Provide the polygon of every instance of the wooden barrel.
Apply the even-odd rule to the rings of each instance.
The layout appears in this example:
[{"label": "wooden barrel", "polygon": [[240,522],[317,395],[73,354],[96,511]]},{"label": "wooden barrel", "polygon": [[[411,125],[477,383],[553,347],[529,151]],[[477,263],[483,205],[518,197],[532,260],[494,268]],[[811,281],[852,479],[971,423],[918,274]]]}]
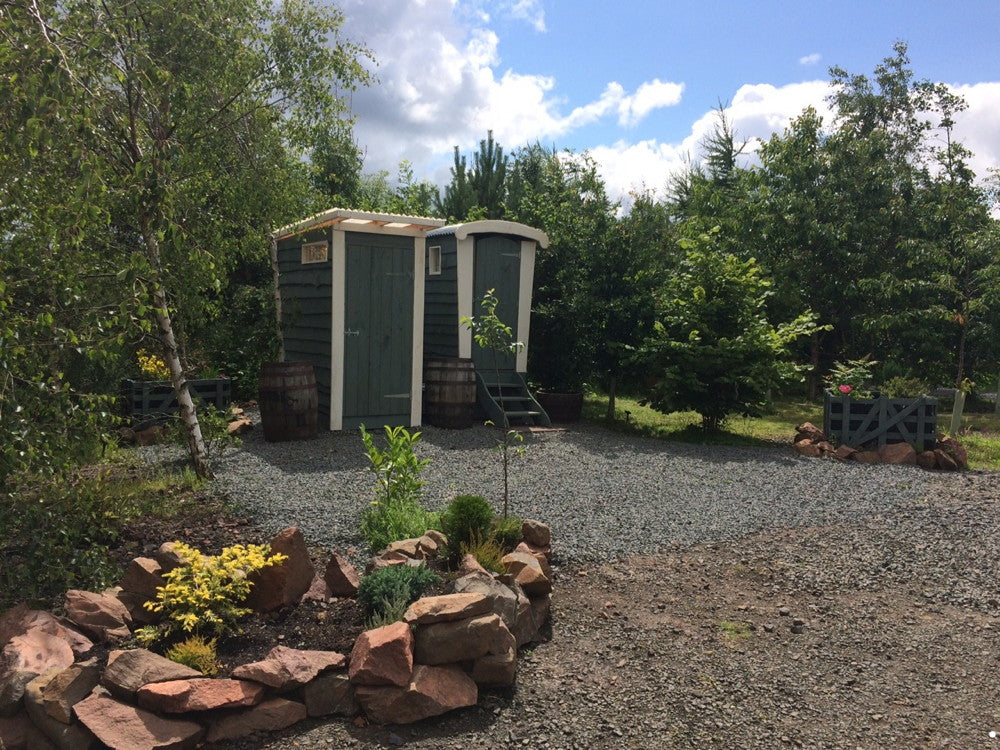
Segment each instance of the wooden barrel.
[{"label": "wooden barrel", "polygon": [[476,382],[473,361],[467,358],[431,358],[426,361],[425,370],[423,412],[425,422],[435,426],[453,429],[464,429],[472,426],[474,419],[476,399]]},{"label": "wooden barrel", "polygon": [[263,363],[259,378],[259,403],[264,439],[269,442],[278,442],[313,439],[318,436],[318,394],[313,365],[308,362],[283,362],[279,363]]}]

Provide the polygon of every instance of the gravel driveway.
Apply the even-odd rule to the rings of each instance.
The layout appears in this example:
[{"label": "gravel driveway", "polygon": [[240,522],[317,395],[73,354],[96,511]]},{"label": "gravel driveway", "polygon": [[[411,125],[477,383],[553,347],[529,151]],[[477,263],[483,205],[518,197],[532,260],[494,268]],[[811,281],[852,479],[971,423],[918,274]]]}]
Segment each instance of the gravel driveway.
[{"label": "gravel driveway", "polygon": [[[563,563],[601,561],[706,541],[738,538],[763,529],[832,523],[866,516],[925,495],[934,475],[907,467],[873,466],[807,459],[794,455],[789,447],[753,448],[688,445],[626,435],[583,423],[570,429],[530,434],[518,445],[510,466],[510,506],[513,514],[542,520],[552,525],[556,557]],[[290,525],[301,525],[310,543],[341,550],[360,543],[357,534],[360,513],[372,498],[373,481],[358,433],[324,433],[315,441],[267,444],[258,429],[247,437],[241,450],[228,452],[217,464],[220,486],[264,528],[273,532]],[[416,453],[432,461],[424,471],[426,505],[438,510],[457,494],[482,494],[500,510],[503,496],[501,455],[494,445],[501,431],[484,426],[456,431],[426,427]]]},{"label": "gravel driveway", "polygon": [[[862,466],[795,457],[790,450],[704,447],[659,442],[583,426],[529,437],[512,467],[512,511],[551,522],[558,556],[551,641],[521,654],[516,689],[482,692],[478,706],[403,727],[355,726],[341,719],[305,722],[283,733],[224,745],[232,750],[411,747],[417,750],[651,748],[1000,748],[1000,698],[995,685],[1000,646],[1000,473],[931,474],[913,467]],[[372,487],[357,435],[326,435],[310,443],[266,445],[257,433],[219,465],[221,484],[267,528],[301,524],[312,542],[338,547],[358,542],[353,529]],[[426,471],[428,504],[437,508],[458,492],[476,492],[500,500],[500,458],[490,449],[496,431],[476,427],[459,433],[427,429],[419,455],[433,459]]]}]

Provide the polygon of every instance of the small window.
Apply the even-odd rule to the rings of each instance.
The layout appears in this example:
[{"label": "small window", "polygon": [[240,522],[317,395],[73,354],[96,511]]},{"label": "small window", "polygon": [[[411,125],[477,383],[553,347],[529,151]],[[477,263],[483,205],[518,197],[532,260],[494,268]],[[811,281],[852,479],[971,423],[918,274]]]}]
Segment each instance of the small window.
[{"label": "small window", "polygon": [[302,245],[301,252],[301,263],[304,264],[325,262],[328,258],[328,248],[326,240],[318,242],[310,243]]},{"label": "small window", "polygon": [[428,275],[441,275],[441,246],[430,246],[428,249],[427,265]]}]

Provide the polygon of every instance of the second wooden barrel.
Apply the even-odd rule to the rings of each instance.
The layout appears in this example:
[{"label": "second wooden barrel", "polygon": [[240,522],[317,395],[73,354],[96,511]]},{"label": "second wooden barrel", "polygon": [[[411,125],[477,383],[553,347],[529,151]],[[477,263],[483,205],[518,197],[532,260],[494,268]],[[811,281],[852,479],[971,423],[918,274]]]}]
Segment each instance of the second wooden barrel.
[{"label": "second wooden barrel", "polygon": [[474,420],[476,400],[476,382],[473,361],[467,358],[429,358],[425,366],[423,413],[425,422],[435,426],[453,429],[464,429],[472,426]]},{"label": "second wooden barrel", "polygon": [[283,362],[279,363],[263,363],[259,378],[259,402],[264,439],[268,442],[280,442],[313,439],[318,436],[318,392],[313,365],[308,362]]}]

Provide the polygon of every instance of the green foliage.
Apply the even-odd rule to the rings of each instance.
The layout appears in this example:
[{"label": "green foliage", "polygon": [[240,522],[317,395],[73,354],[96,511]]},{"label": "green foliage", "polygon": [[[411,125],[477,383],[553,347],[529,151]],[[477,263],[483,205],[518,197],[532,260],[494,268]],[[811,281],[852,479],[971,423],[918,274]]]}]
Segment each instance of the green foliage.
[{"label": "green foliage", "polygon": [[470,544],[475,539],[483,540],[489,538],[494,514],[489,502],[481,496],[469,495],[460,495],[451,501],[441,515],[440,521],[441,531],[447,536],[450,549],[454,553],[459,551],[462,545]]},{"label": "green foliage", "polygon": [[917,378],[897,376],[884,381],[879,388],[882,395],[891,398],[913,398],[927,393],[927,385]]},{"label": "green foliage", "polygon": [[398,612],[400,619],[407,606],[418,599],[428,587],[439,582],[441,578],[435,572],[423,566],[415,567],[404,565],[379,568],[362,578],[356,597],[371,618],[381,617],[382,624],[386,624],[385,618]]},{"label": "green foliage", "polygon": [[0,579],[0,610],[25,600],[46,600],[59,596],[69,588],[100,590],[114,584],[122,571],[109,551],[119,540],[122,528],[132,519],[145,515],[166,516],[176,507],[176,497],[191,490],[198,481],[191,475],[141,477],[119,466],[103,466],[58,478],[21,476],[15,493],[0,496]]},{"label": "green foliage", "polygon": [[360,430],[370,469],[376,477],[376,498],[363,513],[360,530],[374,552],[383,549],[391,542],[422,535],[425,531],[437,527],[437,515],[425,509],[421,503],[423,481],[419,479],[420,472],[429,463],[428,459],[420,460],[415,456],[414,447],[420,441],[421,433],[411,433],[403,427],[385,427],[385,448],[378,447],[373,435],[362,425]]},{"label": "green foliage", "polygon": [[170,660],[196,670],[200,672],[207,677],[213,677],[218,674],[219,668],[216,649],[217,639],[205,640],[202,636],[195,635],[175,644],[165,652],[165,656]]},{"label": "green foliage", "polygon": [[668,412],[691,409],[701,414],[703,430],[716,431],[729,414],[758,415],[766,405],[768,391],[796,379],[803,368],[792,363],[788,345],[818,329],[811,313],[804,313],[791,322],[775,326],[768,322],[765,309],[770,283],[753,260],[743,261],[714,247],[713,237],[704,234],[694,241],[682,241],[686,256],[658,299],[658,317],[653,334],[645,343],[638,359],[658,380],[645,400],[658,410]]},{"label": "green foliage", "polygon": [[459,554],[463,556],[468,554],[473,556],[480,565],[488,571],[496,573],[506,573],[502,560],[505,553],[505,549],[501,542],[494,536],[482,536],[474,533],[467,543],[463,541],[459,547]]},{"label": "green foliage", "polygon": [[168,639],[179,632],[223,636],[235,631],[239,619],[249,614],[251,610],[240,606],[249,594],[253,584],[248,578],[253,572],[284,562],[288,557],[279,553],[271,553],[268,545],[235,545],[225,548],[216,556],[209,556],[180,541],[174,543],[174,549],[185,563],[164,574],[165,585],[158,588],[156,600],[144,603],[147,610],[163,614],[164,620],[152,631],[144,630],[137,635],[145,643]]},{"label": "green foliage", "polygon": [[872,370],[878,363],[870,358],[870,354],[863,357],[843,362],[835,362],[825,380],[827,388],[832,395],[842,395],[841,386],[849,387],[849,394],[858,398],[870,398],[873,376]]},{"label": "green foliage", "polygon": [[506,518],[502,517],[494,517],[492,524],[491,535],[501,546],[505,550],[509,551],[514,549],[522,540],[522,527],[523,523],[522,519],[515,516],[507,516]]},{"label": "green foliage", "polygon": [[[227,449],[237,447],[242,444],[242,440],[237,436],[229,433],[228,427],[231,416],[229,409],[220,409],[210,404],[206,404],[201,407],[199,414],[199,421],[206,448],[207,456],[211,458],[222,456]],[[186,428],[179,417],[173,417],[167,427],[168,441],[184,446],[186,438]]]}]

